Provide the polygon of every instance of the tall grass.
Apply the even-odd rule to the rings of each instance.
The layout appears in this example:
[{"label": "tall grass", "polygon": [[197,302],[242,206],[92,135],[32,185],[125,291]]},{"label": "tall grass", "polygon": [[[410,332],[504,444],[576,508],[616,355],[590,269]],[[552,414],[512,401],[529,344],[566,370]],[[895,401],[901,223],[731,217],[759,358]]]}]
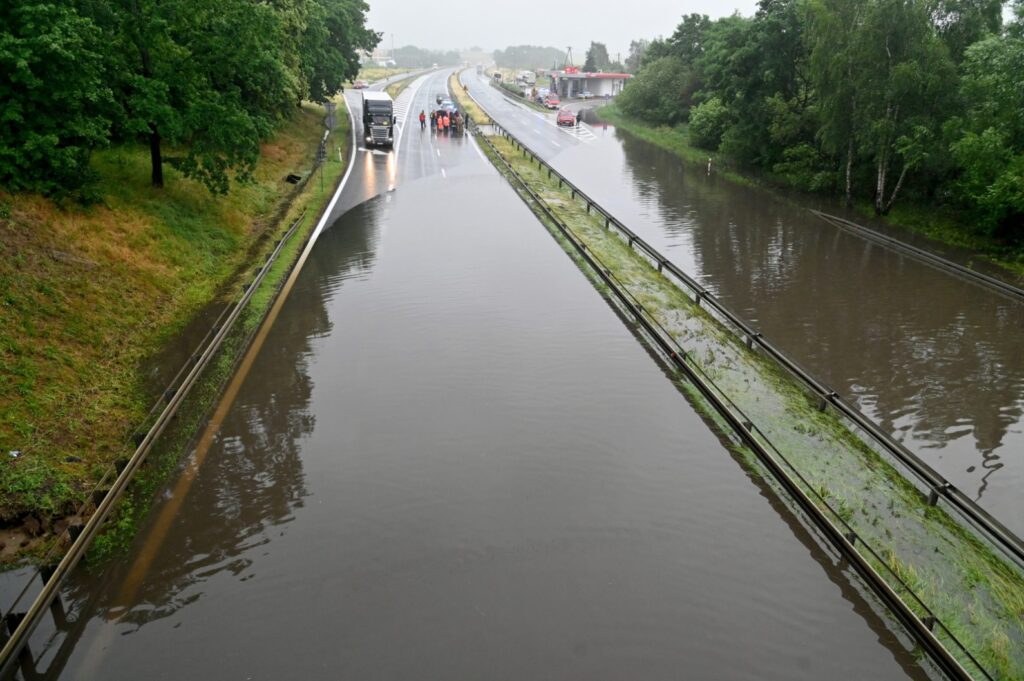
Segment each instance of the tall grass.
[{"label": "tall grass", "polygon": [[148,392],[142,366],[239,272],[247,269],[253,245],[277,231],[279,217],[295,190],[284,178],[290,173],[308,173],[322,132],[323,108],[306,103],[263,149],[253,182],[233,187],[229,195],[217,198],[167,165],[163,190],[149,186],[148,150],[140,146],[123,146],[96,153],[91,167],[99,174],[100,204],[89,207],[58,203],[40,196],[0,193],[0,204],[8,207],[0,221],[0,423],[0,523],[11,524],[29,514],[51,516],[70,511],[104,465],[123,454],[130,429],[141,420],[153,397]]}]

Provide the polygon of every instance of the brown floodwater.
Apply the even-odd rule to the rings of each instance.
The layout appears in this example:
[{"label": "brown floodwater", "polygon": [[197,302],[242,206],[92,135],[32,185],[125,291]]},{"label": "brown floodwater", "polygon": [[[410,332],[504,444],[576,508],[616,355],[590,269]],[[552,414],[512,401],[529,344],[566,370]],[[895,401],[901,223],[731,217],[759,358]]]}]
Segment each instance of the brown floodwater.
[{"label": "brown floodwater", "polygon": [[[838,213],[837,207],[810,203],[806,197],[777,198],[764,191],[731,182],[621,131],[596,125],[592,141],[572,145],[552,158],[552,164],[610,211],[722,299],[724,303],[860,409],[1019,534],[1024,532],[1024,374],[1024,303],[960,279],[835,228],[810,213],[807,206]],[[964,256],[946,248],[944,254],[961,260]]]},{"label": "brown floodwater", "polygon": [[[322,233],[207,450],[186,463],[188,486],[173,481],[127,557],[98,576],[79,574],[64,594],[72,612],[72,635],[49,638],[47,679],[269,679],[296,678],[407,679],[889,679],[930,677],[862,588],[758,479],[747,472],[506,184],[465,139],[436,139],[417,131],[405,137],[399,187],[351,207]],[[372,156],[358,165],[374,176],[387,169],[388,159]],[[443,76],[429,77],[416,101],[443,89]],[[357,169],[350,184],[361,192],[372,186]],[[50,634],[43,627],[33,641],[37,652]],[[161,510],[179,508],[165,526]]]}]

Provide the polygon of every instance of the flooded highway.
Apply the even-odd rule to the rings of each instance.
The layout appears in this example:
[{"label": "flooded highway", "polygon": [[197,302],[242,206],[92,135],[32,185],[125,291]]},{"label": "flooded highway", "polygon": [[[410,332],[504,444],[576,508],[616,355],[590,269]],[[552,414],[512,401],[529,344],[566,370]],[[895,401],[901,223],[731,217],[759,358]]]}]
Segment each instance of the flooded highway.
[{"label": "flooded highway", "polygon": [[[435,137],[414,125],[405,130],[398,153],[359,152],[335,219],[322,233],[207,451],[194,455],[195,479],[185,488],[172,482],[129,556],[100,576],[79,575],[65,595],[80,625],[45,677],[71,679],[349,678],[354,679],[862,679],[930,678],[858,586],[758,479],[748,473],[468,138]],[[410,119],[445,87],[445,73],[419,80],[405,95]],[[181,504],[164,530],[161,510]]]},{"label": "flooded highway", "polygon": [[[1024,346],[1024,304],[955,277],[833,227],[807,211],[807,197],[777,198],[764,191],[730,182],[612,126],[586,125],[581,132],[557,129],[534,113],[514,106],[473,74],[462,74],[476,96],[514,133],[601,205],[711,290],[727,305],[815,375],[852,403],[1018,534],[1024,534]],[[836,206],[808,206],[837,214]]]}]

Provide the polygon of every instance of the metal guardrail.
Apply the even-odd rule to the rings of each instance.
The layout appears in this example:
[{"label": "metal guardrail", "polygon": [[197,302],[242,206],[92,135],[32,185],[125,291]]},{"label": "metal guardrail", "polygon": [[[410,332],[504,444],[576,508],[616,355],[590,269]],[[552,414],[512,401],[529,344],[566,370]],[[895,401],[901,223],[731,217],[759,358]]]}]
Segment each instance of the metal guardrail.
[{"label": "metal guardrail", "polygon": [[[98,535],[105,521],[154,446],[231,331],[252,297],[306,216],[307,211],[303,210],[277,242],[273,250],[251,281],[244,285],[244,293],[234,305],[227,306],[207,333],[197,349],[171,382],[176,388],[168,389],[150,411],[149,419],[162,402],[167,402],[147,433],[136,435],[136,449],[130,458],[114,464],[117,477],[96,505],[95,510],[84,525],[72,525],[65,532],[73,542],[55,567],[44,566],[35,571],[43,580],[42,589],[24,613],[17,612],[18,605],[28,592],[32,579],[27,583],[2,619],[10,634],[0,650],[0,678],[8,678],[26,648],[28,640],[48,608],[55,606],[58,613],[63,613],[63,606],[55,603],[60,588]],[[105,484],[109,472],[99,484]],[[79,513],[80,518],[85,512],[84,508]]]},{"label": "metal guardrail", "polygon": [[[577,254],[608,287],[623,310],[633,318],[653,344],[673,366],[681,371],[726,421],[745,445],[749,447],[839,552],[863,578],[889,609],[912,634],[940,668],[951,678],[967,680],[975,678],[938,638],[939,634],[956,648],[962,657],[984,678],[993,678],[952,632],[873,548],[866,544],[828,501],[815,491],[813,487],[730,398],[700,367],[651,313],[632,295],[615,275],[551,209],[483,135],[484,142],[543,214],[573,246]],[[919,617],[855,546],[858,541],[870,557],[917,607],[923,615]]]},{"label": "metal guardrail", "polygon": [[948,260],[926,250],[903,242],[899,240],[853,222],[849,220],[810,208],[811,213],[832,225],[843,230],[906,255],[945,272],[950,273],[977,284],[985,286],[1017,300],[1024,300],[1024,290],[1009,283]]},{"label": "metal guardrail", "polygon": [[[611,290],[616,300],[636,321],[648,337],[670,363],[682,371],[757,456],[830,541],[855,568],[900,621],[910,630],[936,663],[951,677],[963,679],[974,678],[938,638],[939,633],[983,678],[993,678],[967,648],[895,571],[883,557],[861,539],[860,546],[914,604],[922,615],[918,616],[856,548],[857,533],[836,510],[832,507],[741,410],[688,355],[669,332],[642,306],[572,231],[546,204],[502,157],[485,136],[479,136],[534,203],[573,245],[579,255]],[[614,226],[628,241],[631,248],[638,248],[660,271],[670,273],[694,292],[696,305],[702,300],[742,332],[749,348],[758,345],[821,398],[819,405],[822,409],[831,404],[843,413],[849,411],[853,422],[883,445],[892,441],[876,425],[811,376],[718,302],[709,292],[681,271],[500,126],[494,123],[493,128],[519,148],[535,162],[585,203],[588,212],[595,210],[605,218],[605,228]],[[920,467],[908,467],[932,486],[927,501],[934,505],[940,497],[954,499],[954,509],[962,504],[970,508],[974,504],[912,454],[903,449]],[[1012,558],[1019,558],[1020,540],[981,509],[975,507],[976,521],[991,539]],[[824,515],[819,507],[827,509],[831,518]]]},{"label": "metal guardrail", "polygon": [[801,383],[818,401],[821,411],[830,406],[840,415],[866,433],[874,443],[911,473],[925,487],[927,502],[933,506],[942,500],[971,526],[984,534],[1006,557],[1019,566],[1024,567],[1024,542],[993,516],[979,506],[958,488],[830,388],[814,377],[804,368],[723,304],[709,291],[622,223],[495,121],[492,127],[520,148],[547,171],[549,177],[557,178],[560,185],[568,187],[573,197],[581,199],[586,205],[588,212],[595,211],[605,219],[607,227],[613,227],[622,234],[630,247],[644,255],[664,274],[669,274],[693,293],[695,303],[715,312],[741,335],[749,347],[759,349]]}]

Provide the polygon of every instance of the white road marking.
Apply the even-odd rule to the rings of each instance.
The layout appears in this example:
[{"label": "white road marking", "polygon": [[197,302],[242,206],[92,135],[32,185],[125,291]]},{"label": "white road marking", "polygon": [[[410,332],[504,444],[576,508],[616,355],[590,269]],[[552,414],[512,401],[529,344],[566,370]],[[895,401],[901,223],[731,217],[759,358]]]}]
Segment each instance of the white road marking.
[{"label": "white road marking", "polygon": [[473,147],[481,158],[490,165],[490,162],[484,154],[479,146],[476,142],[474,137],[470,135],[470,140]]},{"label": "white road marking", "polygon": [[[410,87],[406,88],[399,97],[407,110],[409,105],[414,99],[416,95],[428,76],[424,75],[417,79]],[[395,166],[398,167],[398,156],[402,141],[404,137],[402,133],[406,127],[404,125],[398,134],[394,149],[395,157]]]},{"label": "white road marking", "polygon": [[444,178],[446,178],[446,172],[444,168],[442,166],[441,171],[441,173]]}]

